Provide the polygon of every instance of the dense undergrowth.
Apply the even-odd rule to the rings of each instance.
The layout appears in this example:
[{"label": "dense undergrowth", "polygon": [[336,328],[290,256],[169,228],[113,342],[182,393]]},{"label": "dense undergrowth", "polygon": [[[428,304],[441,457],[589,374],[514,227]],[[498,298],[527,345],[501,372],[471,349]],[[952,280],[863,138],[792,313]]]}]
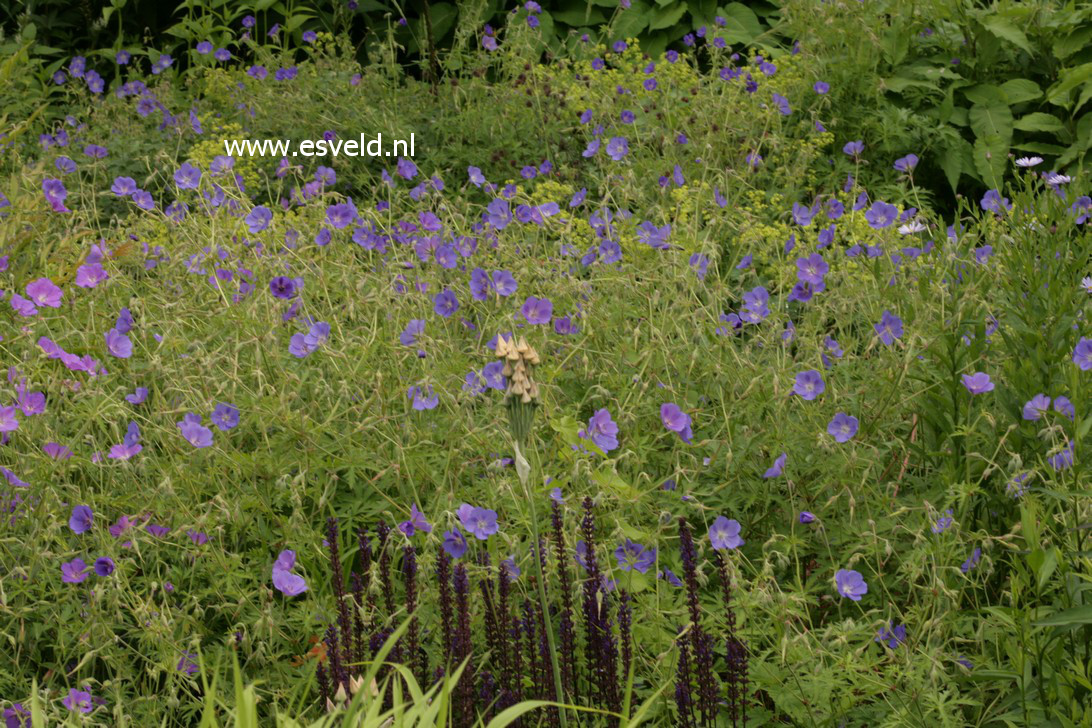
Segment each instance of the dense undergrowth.
[{"label": "dense undergrowth", "polygon": [[[945,163],[934,150],[846,133],[835,79],[820,40],[755,48],[725,41],[732,24],[714,22],[681,50],[647,58],[635,42],[582,42],[547,64],[527,8],[434,83],[404,73],[392,42],[363,68],[344,37],[320,32],[298,46],[238,37],[226,62],[195,47],[185,74],[158,58],[70,60],[46,107],[11,117],[0,164],[0,350],[9,373],[0,396],[0,641],[0,699],[9,725],[23,726],[35,704],[46,721],[91,725],[212,725],[221,720],[421,725],[517,720],[523,725],[1088,725],[1092,718],[1088,441],[1092,337],[1092,201],[1076,155],[1063,175],[1041,159],[1003,153],[995,185],[968,161],[985,194],[949,198],[915,183],[916,170]],[[415,159],[225,157],[223,138],[347,139],[377,134],[417,140]],[[846,3],[831,22],[860,23]],[[478,47],[480,27],[456,28]]]}]

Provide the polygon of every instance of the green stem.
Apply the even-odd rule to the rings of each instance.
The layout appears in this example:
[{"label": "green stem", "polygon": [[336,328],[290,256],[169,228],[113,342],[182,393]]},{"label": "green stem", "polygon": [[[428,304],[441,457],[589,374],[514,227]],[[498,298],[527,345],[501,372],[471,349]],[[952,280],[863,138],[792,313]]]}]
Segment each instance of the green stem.
[{"label": "green stem", "polygon": [[[541,556],[539,529],[534,495],[530,487],[531,478],[529,474],[526,478],[521,477],[521,481],[530,510],[532,534],[533,538],[532,551],[538,574],[538,592],[548,644],[554,684],[556,702],[564,703],[560,669],[557,657],[557,650],[549,612],[549,607],[545,583],[546,575]],[[567,719],[564,710],[559,707],[558,712],[561,728],[567,728]],[[532,465],[531,473],[538,473],[538,460],[536,447]],[[516,459],[523,457],[518,440],[514,440],[514,444]]]}]

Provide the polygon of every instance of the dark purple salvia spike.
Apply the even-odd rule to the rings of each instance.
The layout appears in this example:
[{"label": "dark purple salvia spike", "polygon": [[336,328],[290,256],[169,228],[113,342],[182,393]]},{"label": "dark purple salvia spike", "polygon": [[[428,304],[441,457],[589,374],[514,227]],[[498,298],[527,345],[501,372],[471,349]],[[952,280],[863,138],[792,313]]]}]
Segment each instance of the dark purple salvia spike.
[{"label": "dark purple salvia spike", "polygon": [[592,500],[586,497],[583,503],[584,515],[581,526],[585,549],[584,563],[587,573],[587,577],[583,585],[583,614],[585,630],[585,655],[586,669],[590,689],[594,690],[594,695],[590,692],[588,697],[593,701],[606,702],[606,696],[603,692],[600,668],[602,655],[601,643],[599,591],[601,580],[596,554],[595,539],[595,526]]},{"label": "dark purple salvia spike", "polygon": [[512,705],[523,700],[523,666],[521,642],[521,624],[518,614],[513,613],[510,617],[510,627],[509,631],[510,639],[509,653],[511,660],[512,690]]},{"label": "dark purple salvia spike", "polygon": [[427,656],[420,647],[419,638],[419,623],[417,613],[418,601],[416,580],[418,571],[415,548],[411,545],[406,545],[403,550],[402,569],[405,593],[405,601],[409,622],[406,633],[408,659],[415,676],[420,683],[424,685],[427,675]]},{"label": "dark purple salvia spike", "polygon": [[331,694],[336,693],[339,686],[343,686],[347,693],[349,688],[348,674],[341,659],[341,654],[336,625],[330,624],[325,635],[326,653],[329,661],[331,682],[330,689]]},{"label": "dark purple salvia spike", "polygon": [[690,644],[694,661],[694,675],[697,686],[697,702],[703,727],[715,725],[717,707],[716,698],[718,690],[717,679],[713,671],[714,654],[712,637],[702,628],[697,573],[698,558],[696,546],[686,519],[680,516],[679,524],[680,548],[683,566],[690,620]]},{"label": "dark purple salvia spike", "polygon": [[346,598],[343,570],[340,559],[338,519],[331,517],[327,519],[327,542],[329,552],[333,591],[337,610],[342,652],[340,656],[343,665],[347,665],[352,662],[352,625],[349,604]]},{"label": "dark purple salvia spike", "polygon": [[562,684],[565,694],[575,701],[579,700],[576,690],[576,655],[573,611],[572,584],[570,580],[568,557],[566,550],[561,509],[558,501],[551,501],[552,509],[551,519],[557,566],[558,590],[560,595],[561,611],[559,622]]},{"label": "dark purple salvia spike", "polygon": [[527,658],[527,669],[525,674],[531,678],[532,688],[532,697],[536,699],[542,699],[543,695],[541,691],[542,685],[539,677],[541,670],[539,664],[536,634],[537,628],[533,607],[529,600],[524,600],[522,607],[523,616],[522,621],[522,629],[525,640],[525,646]]},{"label": "dark purple salvia spike", "polygon": [[451,583],[451,559],[445,551],[441,550],[438,555],[437,566],[437,577],[439,584],[439,603],[441,618],[441,636],[443,643],[443,654],[449,670],[454,662],[454,629]]},{"label": "dark purple salvia spike", "polygon": [[610,617],[610,599],[604,587],[605,577],[600,570],[596,553],[595,528],[592,499],[586,498],[583,505],[585,513],[581,528],[585,544],[584,560],[588,576],[584,584],[584,599],[583,608],[586,634],[585,661],[590,684],[594,685],[594,696],[588,695],[603,706],[616,711],[621,708],[617,669],[617,646],[613,638]]},{"label": "dark purple salvia spike", "polygon": [[602,669],[601,673],[608,702],[607,707],[617,713],[621,712],[622,704],[621,700],[622,692],[620,688],[618,670],[618,644],[615,638],[610,617],[610,599],[604,591],[603,598],[603,604],[602,645],[601,649],[603,657]]},{"label": "dark purple salvia spike", "polygon": [[320,703],[322,710],[326,710],[331,698],[331,693],[327,673],[322,663],[319,662],[316,669],[316,679],[318,687]]},{"label": "dark purple salvia spike", "polygon": [[505,637],[510,623],[509,595],[510,589],[509,577],[506,564],[503,560],[498,566],[496,591],[497,593],[496,612],[492,615],[496,625],[495,629],[498,635],[498,650],[494,658],[499,665],[500,684],[504,692],[505,701],[513,690],[516,679],[511,670],[511,651],[508,647]]},{"label": "dark purple salvia spike", "polygon": [[747,703],[748,653],[745,643],[738,637],[726,552],[720,551],[718,562],[727,627],[726,632],[727,660],[727,681],[729,714],[733,727],[737,726],[737,721],[745,727],[747,720]]},{"label": "dark purple salvia spike", "polygon": [[696,726],[694,715],[691,687],[689,644],[685,636],[681,634],[676,640],[676,645],[678,649],[678,660],[676,676],[675,695],[678,723],[679,728],[692,728]]},{"label": "dark purple salvia spike", "polygon": [[390,533],[390,529],[385,521],[380,521],[377,526],[379,558],[379,576],[388,619],[395,611],[394,589],[391,577],[391,556],[387,547]]},{"label": "dark purple salvia spike", "polygon": [[369,632],[367,648],[358,644],[358,652],[364,655],[369,649],[373,655],[375,651],[371,644],[374,640],[380,625],[379,617],[380,613],[376,589],[368,587],[372,583],[374,556],[373,547],[366,528],[362,527],[357,531],[358,539],[361,571],[363,583],[363,594],[366,605],[365,609],[366,617],[366,628]]},{"label": "dark purple salvia spike", "polygon": [[370,574],[372,563],[372,548],[368,532],[366,527],[362,527],[357,530],[358,546],[358,553],[360,561],[360,571],[366,578]]},{"label": "dark purple salvia spike", "polygon": [[461,679],[456,687],[456,714],[459,718],[457,725],[470,727],[474,721],[474,667],[470,658],[472,652],[471,625],[469,601],[470,586],[465,564],[460,562],[455,566],[453,579],[456,613],[456,628],[454,640],[454,655],[453,666],[467,660],[463,673],[466,679]]},{"label": "dark purple salvia spike", "polygon": [[364,581],[358,573],[354,571],[351,574],[351,585],[354,608],[353,613],[353,644],[355,649],[353,654],[354,674],[359,673],[360,667],[367,658],[366,652],[368,640],[366,632],[366,625],[362,615],[365,607]]},{"label": "dark purple salvia spike", "polygon": [[[556,694],[552,671],[552,665],[550,659],[550,650],[542,607],[539,603],[535,602],[533,606],[534,610],[534,618],[537,626],[538,640],[538,663],[540,667],[538,680],[540,696],[545,700],[552,700]],[[555,707],[549,707],[547,711],[547,725],[556,727],[559,723],[558,711]]]},{"label": "dark purple salvia spike", "polygon": [[[484,628],[486,640],[486,645],[492,660],[498,660],[503,650],[503,640],[500,630],[502,623],[499,619],[493,591],[493,585],[491,579],[480,579],[479,588],[481,592],[485,613]],[[483,549],[478,553],[477,561],[483,573],[489,573],[490,559],[487,551]]]},{"label": "dark purple salvia spike", "polygon": [[622,659],[620,678],[624,686],[628,680],[632,661],[632,643],[631,630],[632,618],[631,595],[622,589],[619,593],[618,620]]}]

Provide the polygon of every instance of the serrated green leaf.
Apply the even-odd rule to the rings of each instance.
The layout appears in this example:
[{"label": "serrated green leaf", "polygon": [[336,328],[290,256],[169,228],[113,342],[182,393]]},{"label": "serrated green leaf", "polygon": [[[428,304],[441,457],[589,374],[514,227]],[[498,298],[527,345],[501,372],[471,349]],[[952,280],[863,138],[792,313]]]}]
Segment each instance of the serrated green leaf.
[{"label": "serrated green leaf", "polygon": [[1063,71],[1060,75],[1058,81],[1047,90],[1046,99],[1050,104],[1065,106],[1069,104],[1071,91],[1079,86],[1092,77],[1092,61]]},{"label": "serrated green leaf", "polygon": [[678,23],[687,10],[687,2],[681,2],[675,5],[657,10],[653,13],[653,17],[649,21],[649,31],[655,31],[670,27]]},{"label": "serrated green leaf", "polygon": [[1060,119],[1053,115],[1041,112],[1034,112],[1025,115],[1014,122],[1013,127],[1018,130],[1025,131],[1059,132],[1064,129],[1064,125]]},{"label": "serrated green leaf", "polygon": [[723,37],[730,43],[742,43],[747,44],[751,43],[765,31],[758,17],[750,7],[739,2],[732,2],[722,8],[720,13],[727,21],[722,33]]},{"label": "serrated green leaf", "polygon": [[1077,29],[1070,33],[1064,38],[1052,45],[1052,51],[1056,58],[1063,60],[1075,53],[1082,50],[1092,44],[1092,25],[1087,25]]},{"label": "serrated green leaf", "polygon": [[939,163],[953,192],[957,189],[958,182],[964,170],[964,161],[969,158],[973,160],[973,149],[969,143],[961,137],[956,137],[947,144],[941,157]]},{"label": "serrated green leaf", "polygon": [[615,21],[611,29],[611,35],[616,41],[637,36],[648,27],[648,23],[654,12],[652,7],[647,0],[633,0],[631,7],[620,14]]},{"label": "serrated green leaf", "polygon": [[1009,42],[1033,56],[1033,51],[1025,33],[1005,18],[998,15],[987,16],[979,20],[987,30],[996,37]]}]

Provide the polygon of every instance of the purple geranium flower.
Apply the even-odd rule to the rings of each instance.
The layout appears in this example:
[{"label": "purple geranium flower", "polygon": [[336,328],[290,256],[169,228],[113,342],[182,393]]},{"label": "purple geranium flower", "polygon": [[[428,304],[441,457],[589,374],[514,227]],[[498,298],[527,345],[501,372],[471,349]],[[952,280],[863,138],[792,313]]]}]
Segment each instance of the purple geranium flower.
[{"label": "purple geranium flower", "polygon": [[977,372],[970,375],[964,374],[961,378],[963,384],[972,395],[980,394],[994,390],[994,384],[990,379],[989,375],[983,372]]},{"label": "purple geranium flower", "polygon": [[81,558],[77,558],[61,565],[62,581],[66,583],[79,583],[84,581],[88,577],[87,569],[87,565]]},{"label": "purple geranium flower", "polygon": [[917,166],[919,159],[915,154],[912,153],[896,160],[893,166],[895,170],[910,173]]},{"label": "purple geranium flower", "polygon": [[613,421],[609,412],[605,407],[596,411],[589,420],[586,428],[578,433],[583,438],[591,438],[594,444],[602,450],[608,452],[618,447],[617,435],[619,431],[617,424]]},{"label": "purple geranium flower", "polygon": [[875,641],[879,643],[884,644],[891,649],[895,649],[906,640],[906,630],[905,625],[900,625],[896,626],[892,620],[887,627],[883,627],[879,630]]},{"label": "purple geranium flower", "polygon": [[62,703],[69,711],[78,712],[86,714],[91,713],[94,707],[91,693],[86,690],[79,690],[76,688],[71,688],[67,697],[62,700]]},{"label": "purple geranium flower", "polygon": [[438,405],[438,395],[435,394],[431,385],[411,385],[407,392],[407,397],[412,400],[412,409],[420,411],[435,409]]},{"label": "purple geranium flower", "polygon": [[825,383],[820,373],[816,370],[807,370],[797,374],[795,378],[793,392],[805,400],[810,401],[814,400],[825,391]]},{"label": "purple geranium flower", "polygon": [[898,215],[898,211],[896,206],[882,201],[875,201],[865,215],[865,219],[873,229],[882,229],[888,227],[894,223]]},{"label": "purple geranium flower", "polygon": [[400,523],[398,527],[407,537],[411,537],[418,531],[429,534],[432,530],[432,526],[426,519],[423,513],[418,510],[416,503],[412,503],[411,507],[410,518]]},{"label": "purple geranium flower", "polygon": [[70,529],[76,534],[82,534],[89,530],[93,524],[93,511],[89,506],[83,505],[78,505],[73,508],[68,524]]},{"label": "purple geranium flower", "polygon": [[436,295],[433,300],[435,313],[445,318],[449,317],[459,309],[460,305],[454,292],[446,288]]},{"label": "purple geranium flower", "polygon": [[861,574],[854,570],[849,570],[841,569],[836,572],[835,579],[838,593],[843,597],[859,602],[862,596],[868,592],[868,587]]},{"label": "purple geranium flower", "polygon": [[620,161],[627,156],[629,151],[628,140],[624,137],[612,137],[608,142],[606,148],[606,153],[615,161]]},{"label": "purple geranium flower", "polygon": [[264,206],[254,207],[244,220],[251,234],[255,234],[265,230],[269,225],[272,219],[272,212]]},{"label": "purple geranium flower", "polygon": [[899,317],[887,310],[885,310],[882,315],[880,323],[874,325],[874,329],[877,333],[884,344],[890,346],[895,339],[901,338],[903,331],[903,322]]},{"label": "purple geranium flower", "polygon": [[1092,370],[1092,338],[1082,337],[1075,347],[1072,357],[1073,362],[1077,365],[1080,370],[1085,371]]},{"label": "purple geranium flower", "polygon": [[281,551],[272,567],[272,580],[274,587],[286,596],[292,597],[300,594],[309,589],[303,577],[292,572],[296,558],[295,551],[286,549]]},{"label": "purple geranium flower", "polygon": [[661,406],[660,414],[662,422],[666,429],[678,433],[681,439],[685,442],[690,443],[692,438],[691,422],[691,418],[674,403],[666,403]]},{"label": "purple geranium flower", "polygon": [[63,291],[48,278],[41,278],[27,284],[25,291],[28,299],[38,306],[44,306],[54,308],[59,308],[63,297]]},{"label": "purple geranium flower", "polygon": [[210,429],[202,425],[200,416],[191,412],[186,414],[183,420],[177,423],[183,437],[192,445],[197,448],[204,448],[212,445],[212,433]]},{"label": "purple geranium flower", "polygon": [[197,189],[199,185],[202,174],[201,170],[188,162],[184,162],[181,166],[174,174],[174,181],[180,189]]},{"label": "purple geranium flower", "polygon": [[465,529],[479,540],[487,540],[489,536],[498,532],[497,514],[494,510],[476,507],[463,503],[455,512]]},{"label": "purple geranium flower", "polygon": [[457,528],[445,532],[442,547],[449,556],[456,559],[460,558],[465,555],[468,545],[464,536]]},{"label": "purple geranium flower", "polygon": [[552,316],[552,302],[547,298],[541,298],[529,296],[521,308],[521,312],[529,324],[548,324]]},{"label": "purple geranium flower", "polygon": [[828,425],[827,431],[838,443],[842,443],[846,442],[858,432],[859,422],[857,418],[842,412],[837,412]]},{"label": "purple geranium flower", "polygon": [[296,285],[294,280],[286,276],[276,276],[270,282],[270,292],[275,298],[284,299],[290,299],[296,295]]},{"label": "purple geranium flower", "polygon": [[105,340],[108,352],[115,357],[124,359],[131,357],[133,349],[132,341],[123,333],[116,328],[112,328],[105,334]]},{"label": "purple geranium flower", "polygon": [[709,532],[709,538],[714,550],[736,549],[746,542],[740,537],[741,526],[738,521],[722,516],[718,516],[710,527]]},{"label": "purple geranium flower", "polygon": [[616,549],[614,553],[621,571],[635,570],[643,574],[647,572],[655,563],[658,550],[654,547],[645,547],[626,538],[625,542]]},{"label": "purple geranium flower", "polygon": [[763,478],[767,479],[779,477],[782,475],[784,466],[787,459],[787,452],[782,452],[775,460],[772,466],[765,471]]},{"label": "purple geranium flower", "polygon": [[239,419],[239,410],[231,404],[221,402],[217,404],[210,417],[213,424],[222,431],[227,431],[232,429],[238,425]]},{"label": "purple geranium flower", "polygon": [[1051,398],[1044,393],[1037,394],[1024,404],[1022,414],[1024,420],[1032,421],[1039,420],[1044,413],[1049,410],[1051,402]]}]

